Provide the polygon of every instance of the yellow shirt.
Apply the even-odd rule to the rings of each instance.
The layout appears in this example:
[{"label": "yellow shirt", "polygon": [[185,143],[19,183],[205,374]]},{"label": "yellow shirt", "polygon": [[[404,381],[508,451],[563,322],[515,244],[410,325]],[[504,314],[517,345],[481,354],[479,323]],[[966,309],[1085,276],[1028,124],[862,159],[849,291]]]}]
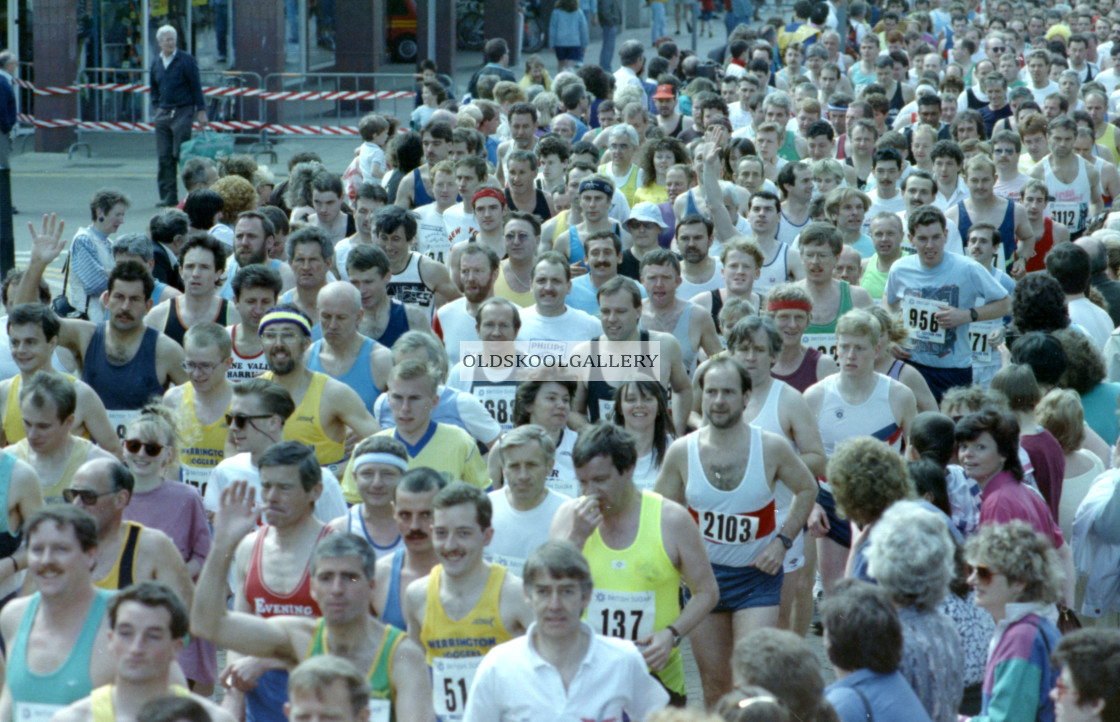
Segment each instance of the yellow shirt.
[{"label": "yellow shirt", "polygon": [[193,385],[188,383],[184,387],[177,416],[177,427],[180,439],[178,458],[180,466],[180,480],[194,486],[203,492],[211,472],[224,457],[224,448],[228,432],[224,418],[220,416],[217,420],[210,424],[204,425],[199,422],[195,409]]},{"label": "yellow shirt", "polygon": [[[284,440],[295,440],[314,447],[317,458],[321,466],[331,466],[343,460],[345,455],[344,440],[336,440],[328,436],[323,428],[320,412],[323,389],[329,376],[320,372],[313,372],[313,377],[302,400],[292,415],[285,423],[284,432]],[[274,380],[273,372],[269,371],[260,375],[263,379]]]},{"label": "yellow shirt", "polygon": [[[22,374],[18,374],[11,379],[5,404],[2,425],[7,444],[13,444],[25,438],[25,434],[19,402],[19,395],[20,383]],[[68,374],[63,374],[70,382],[75,382],[75,376]],[[83,434],[83,438],[88,438],[88,434]]]},{"label": "yellow shirt", "polygon": [[[116,722],[113,700],[113,693],[114,685],[110,684],[94,689],[90,696],[92,718],[94,722]],[[177,685],[170,685],[170,693],[177,697],[189,697],[191,693],[187,688]]]},{"label": "yellow shirt", "polygon": [[656,204],[664,203],[668,201],[668,196],[666,186],[656,184],[639,187],[635,190],[634,197],[637,202],[650,202]]},{"label": "yellow shirt", "polygon": [[[92,443],[85,439],[72,436],[70,440],[72,446],[66,464],[58,481],[52,485],[41,488],[44,504],[49,505],[66,504],[62,496],[62,491],[69,488],[71,480],[79,467],[85,462]],[[27,440],[25,438],[20,441],[8,447],[7,450],[23,461],[30,463],[30,452]]]},{"label": "yellow shirt", "polygon": [[531,290],[521,293],[513,292],[504,276],[504,268],[499,267],[499,274],[494,284],[494,295],[509,300],[521,308],[526,308],[535,305],[536,301]]}]

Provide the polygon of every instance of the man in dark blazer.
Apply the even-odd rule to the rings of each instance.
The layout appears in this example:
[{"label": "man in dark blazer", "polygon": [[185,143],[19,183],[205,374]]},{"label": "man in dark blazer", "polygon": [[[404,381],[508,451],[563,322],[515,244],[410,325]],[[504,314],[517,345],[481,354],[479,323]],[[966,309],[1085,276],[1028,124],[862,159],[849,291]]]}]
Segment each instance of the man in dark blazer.
[{"label": "man in dark blazer", "polygon": [[159,206],[174,206],[177,202],[177,165],[181,144],[190,138],[193,120],[205,125],[207,118],[197,62],[191,55],[177,48],[177,31],[170,24],[158,28],[157,36],[160,52],[151,64],[150,85],[157,145],[158,167]]}]

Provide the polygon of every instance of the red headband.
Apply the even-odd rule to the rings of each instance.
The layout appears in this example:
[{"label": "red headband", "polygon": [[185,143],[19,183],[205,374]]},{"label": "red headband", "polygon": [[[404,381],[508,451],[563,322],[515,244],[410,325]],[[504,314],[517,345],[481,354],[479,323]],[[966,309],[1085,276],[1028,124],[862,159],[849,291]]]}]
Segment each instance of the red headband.
[{"label": "red headband", "polygon": [[476,191],[472,198],[472,207],[480,198],[491,197],[496,199],[501,203],[502,207],[506,207],[506,199],[504,193],[496,189],[488,187],[484,187]]},{"label": "red headband", "polygon": [[784,310],[801,310],[811,314],[811,304],[798,300],[788,300],[786,301],[772,301],[767,304],[767,311],[774,312]]}]

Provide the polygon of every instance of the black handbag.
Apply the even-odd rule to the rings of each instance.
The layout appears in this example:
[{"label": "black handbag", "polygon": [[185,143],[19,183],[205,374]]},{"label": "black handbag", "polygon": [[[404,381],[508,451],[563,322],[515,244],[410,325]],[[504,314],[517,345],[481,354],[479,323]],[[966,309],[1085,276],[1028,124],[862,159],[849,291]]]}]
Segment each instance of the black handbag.
[{"label": "black handbag", "polygon": [[70,270],[70,258],[68,255],[64,270],[64,283],[62,293],[51,301],[51,309],[61,318],[89,320],[88,312],[89,298],[87,295],[85,310],[80,311],[74,308],[70,302],[67,296],[68,283]]}]

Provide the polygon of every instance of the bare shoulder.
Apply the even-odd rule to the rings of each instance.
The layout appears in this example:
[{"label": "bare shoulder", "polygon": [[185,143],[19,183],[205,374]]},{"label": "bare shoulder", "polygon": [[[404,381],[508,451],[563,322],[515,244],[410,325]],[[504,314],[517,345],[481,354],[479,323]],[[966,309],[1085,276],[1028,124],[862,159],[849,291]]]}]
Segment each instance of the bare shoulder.
[{"label": "bare shoulder", "polygon": [[0,614],[0,632],[9,644],[14,637],[19,624],[30,603],[30,597],[18,597],[5,605]]},{"label": "bare shoulder", "polygon": [[690,302],[705,312],[710,314],[712,301],[712,296],[710,292],[705,291],[693,296],[690,300]]},{"label": "bare shoulder", "polygon": [[186,385],[175,385],[164,394],[163,401],[164,405],[172,409],[177,409],[180,405]]},{"label": "bare shoulder", "polygon": [[204,707],[209,714],[212,722],[237,722],[231,714],[221,707],[210,700],[199,695],[192,693],[190,697]]},{"label": "bare shoulder", "polygon": [[103,458],[117,460],[115,456],[106,450],[94,444],[91,444],[87,452],[86,461],[90,461]]}]

